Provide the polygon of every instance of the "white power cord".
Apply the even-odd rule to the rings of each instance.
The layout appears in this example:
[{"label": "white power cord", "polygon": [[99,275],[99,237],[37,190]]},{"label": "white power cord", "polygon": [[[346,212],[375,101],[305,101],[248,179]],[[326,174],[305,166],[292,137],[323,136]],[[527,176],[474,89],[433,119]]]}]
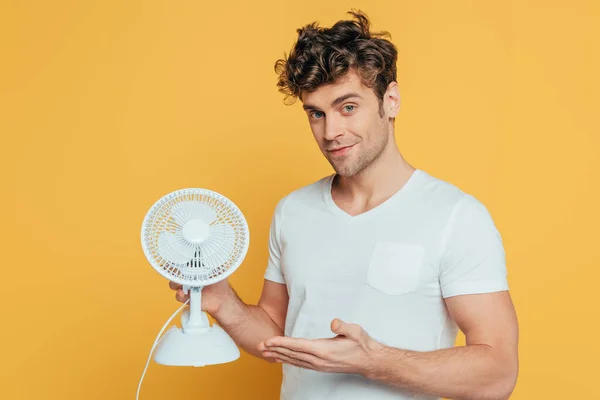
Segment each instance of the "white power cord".
[{"label": "white power cord", "polygon": [[189,303],[189,298],[181,307],[174,312],[164,325],[158,334],[152,347],[146,364],[137,389],[136,400],[139,400],[139,396],[141,388],[142,383],[148,367],[151,360],[152,354],[156,347],[162,339],[161,335],[162,335],[164,331],[176,315]]}]

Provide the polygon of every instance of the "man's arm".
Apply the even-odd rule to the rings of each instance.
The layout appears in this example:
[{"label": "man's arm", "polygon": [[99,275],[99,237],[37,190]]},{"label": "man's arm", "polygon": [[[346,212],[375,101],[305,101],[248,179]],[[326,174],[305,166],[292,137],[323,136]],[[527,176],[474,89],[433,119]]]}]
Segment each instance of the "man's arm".
[{"label": "man's arm", "polygon": [[263,358],[262,354],[257,347],[260,342],[277,335],[283,335],[288,303],[288,295],[286,285],[265,280],[261,297],[257,305],[244,304],[230,286],[230,291],[217,311],[215,309],[213,316],[239,346],[252,355]]},{"label": "man's arm", "polygon": [[369,378],[415,391],[454,399],[491,400],[508,399],[515,386],[518,372],[518,325],[516,315],[509,293],[506,291],[494,293],[455,296],[446,299],[447,307],[452,317],[466,337],[466,346],[456,347],[429,352],[416,352],[380,346],[372,354],[364,375]]},{"label": "man's arm", "polygon": [[[202,305],[205,310],[216,319],[220,326],[230,335],[237,345],[247,352],[257,357],[264,358],[262,354],[257,347],[259,343],[271,337],[283,335],[288,303],[288,296],[286,284],[276,283],[265,279],[262,293],[258,305],[248,305],[241,300],[227,281],[208,286],[203,289]],[[188,299],[181,289],[181,286],[171,282],[170,287],[178,291],[177,299],[183,303]]]},{"label": "man's arm", "polygon": [[496,400],[507,399],[513,391],[516,381],[518,366],[517,344],[518,334],[516,315],[508,291],[485,294],[454,296],[446,300],[451,316],[467,337],[466,346],[426,352],[419,352],[387,347],[375,341],[359,325],[346,323],[338,319],[332,321],[331,330],[338,335],[333,338],[311,340],[298,338],[274,337],[258,344],[265,357],[272,358],[279,362],[324,372],[361,374],[368,378],[411,391],[460,400]]}]

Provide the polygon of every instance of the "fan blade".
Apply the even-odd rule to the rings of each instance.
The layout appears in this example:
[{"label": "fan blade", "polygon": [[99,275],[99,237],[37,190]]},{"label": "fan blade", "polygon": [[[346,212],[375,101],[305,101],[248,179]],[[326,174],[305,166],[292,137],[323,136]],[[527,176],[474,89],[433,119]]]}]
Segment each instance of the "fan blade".
[{"label": "fan blade", "polygon": [[222,243],[230,243],[233,245],[235,241],[235,233],[233,227],[229,224],[216,224],[210,227],[210,238],[218,241]]},{"label": "fan blade", "polygon": [[211,226],[210,237],[201,246],[204,257],[206,261],[206,267],[213,269],[215,269],[229,261],[235,247],[235,233],[233,227],[228,224],[218,224]]},{"label": "fan blade", "polygon": [[185,201],[174,205],[171,209],[171,215],[180,226],[182,226],[188,221],[192,219],[200,219],[210,225],[212,223],[217,219],[217,215],[213,208],[207,204],[199,202]]},{"label": "fan blade", "polygon": [[190,261],[194,256],[196,248],[192,246],[186,246],[185,242],[176,235],[168,232],[162,232],[158,239],[158,252],[163,259],[174,264],[184,264]]}]

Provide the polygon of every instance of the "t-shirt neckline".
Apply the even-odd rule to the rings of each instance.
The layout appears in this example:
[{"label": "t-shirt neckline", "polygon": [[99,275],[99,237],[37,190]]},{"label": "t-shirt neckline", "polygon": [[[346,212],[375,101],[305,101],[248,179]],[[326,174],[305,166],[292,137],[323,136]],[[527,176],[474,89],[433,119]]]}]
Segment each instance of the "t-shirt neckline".
[{"label": "t-shirt neckline", "polygon": [[337,174],[335,173],[329,176],[324,185],[324,196],[327,206],[336,214],[349,220],[360,220],[379,213],[387,208],[392,203],[396,201],[400,198],[405,197],[407,193],[415,183],[415,182],[422,173],[421,169],[415,169],[411,175],[402,187],[385,201],[375,207],[354,216],[341,209],[334,201],[331,194],[333,181]]}]

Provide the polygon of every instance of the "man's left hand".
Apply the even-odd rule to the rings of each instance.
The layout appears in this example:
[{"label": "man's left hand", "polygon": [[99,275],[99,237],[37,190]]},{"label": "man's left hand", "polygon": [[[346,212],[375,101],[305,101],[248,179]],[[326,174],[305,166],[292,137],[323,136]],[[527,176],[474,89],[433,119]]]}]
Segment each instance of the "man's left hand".
[{"label": "man's left hand", "polygon": [[372,365],[373,355],[384,347],[372,339],[360,325],[346,323],[338,319],[334,319],[331,324],[331,330],[338,335],[333,338],[321,339],[305,339],[277,336],[259,344],[259,350],[263,352],[264,358],[271,358],[278,362],[285,363],[299,367],[323,372],[344,373],[350,373],[366,375]]}]

